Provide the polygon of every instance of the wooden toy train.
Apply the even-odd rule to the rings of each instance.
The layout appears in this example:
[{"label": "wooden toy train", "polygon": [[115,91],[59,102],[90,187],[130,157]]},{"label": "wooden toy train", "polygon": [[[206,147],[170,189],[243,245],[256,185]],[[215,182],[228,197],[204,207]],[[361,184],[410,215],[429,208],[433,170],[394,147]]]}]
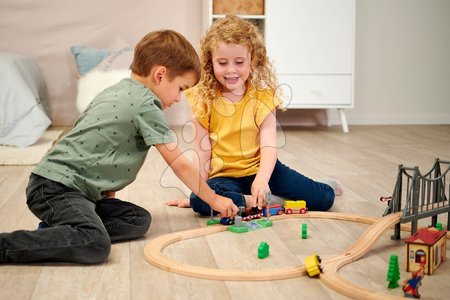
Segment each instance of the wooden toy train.
[{"label": "wooden toy train", "polygon": [[[279,204],[275,204],[265,207],[261,210],[256,207],[248,208],[242,208],[239,214],[242,218],[243,221],[250,221],[256,219],[260,219],[263,217],[285,214],[305,214],[308,210],[306,206],[306,201],[302,200],[285,200],[284,206]],[[226,225],[234,225],[234,219],[228,218],[222,218],[220,221],[221,224]]]}]

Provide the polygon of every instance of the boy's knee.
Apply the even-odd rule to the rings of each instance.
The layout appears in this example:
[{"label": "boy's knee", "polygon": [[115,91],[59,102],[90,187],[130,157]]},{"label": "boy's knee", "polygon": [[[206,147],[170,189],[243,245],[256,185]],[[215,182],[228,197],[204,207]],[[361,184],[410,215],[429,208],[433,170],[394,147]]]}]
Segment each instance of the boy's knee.
[{"label": "boy's knee", "polygon": [[109,256],[111,249],[111,242],[109,238],[110,237],[101,237],[103,238],[98,238],[93,241],[89,246],[90,258],[87,258],[87,263],[97,264],[105,262]]},{"label": "boy's knee", "polygon": [[87,264],[99,264],[105,262],[109,256],[111,249],[111,242],[108,234],[103,234],[99,235],[91,235],[91,238],[89,242],[83,246],[81,251],[78,251],[78,255],[77,262]]},{"label": "boy's knee", "polygon": [[135,230],[137,238],[145,235],[149,229],[151,224],[152,218],[150,212],[142,208],[139,212],[139,217],[135,224],[136,226],[136,230]]},{"label": "boy's knee", "polygon": [[149,212],[146,210],[144,210],[144,212],[142,216],[142,228],[145,229],[144,235],[147,232],[151,224],[152,218],[150,212]]}]

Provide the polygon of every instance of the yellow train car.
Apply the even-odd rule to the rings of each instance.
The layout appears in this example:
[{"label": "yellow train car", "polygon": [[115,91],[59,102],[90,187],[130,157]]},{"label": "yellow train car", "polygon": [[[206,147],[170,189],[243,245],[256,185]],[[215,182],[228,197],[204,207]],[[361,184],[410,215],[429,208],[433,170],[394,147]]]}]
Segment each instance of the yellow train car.
[{"label": "yellow train car", "polygon": [[292,214],[294,213],[303,214],[307,212],[306,201],[302,200],[286,200],[285,203],[284,207],[286,215],[287,214]]},{"label": "yellow train car", "polygon": [[316,254],[315,254],[308,256],[305,260],[305,266],[309,277],[314,277],[319,276],[322,271],[321,264],[320,266],[321,260],[321,258]]}]

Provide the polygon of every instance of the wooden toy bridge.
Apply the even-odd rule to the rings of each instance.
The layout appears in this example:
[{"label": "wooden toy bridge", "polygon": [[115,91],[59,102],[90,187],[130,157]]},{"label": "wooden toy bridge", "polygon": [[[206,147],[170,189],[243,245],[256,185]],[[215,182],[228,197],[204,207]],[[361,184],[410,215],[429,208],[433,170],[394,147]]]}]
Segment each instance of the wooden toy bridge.
[{"label": "wooden toy bridge", "polygon": [[450,162],[437,159],[430,171],[423,175],[417,166],[412,168],[399,165],[398,174],[393,194],[388,200],[389,204],[383,216],[393,213],[401,212],[400,223],[396,224],[392,238],[397,240],[400,239],[400,224],[411,222],[411,234],[417,232],[418,220],[423,218],[432,217],[431,225],[436,226],[438,214],[447,213],[447,231],[450,223],[450,204],[449,200],[450,190]]}]

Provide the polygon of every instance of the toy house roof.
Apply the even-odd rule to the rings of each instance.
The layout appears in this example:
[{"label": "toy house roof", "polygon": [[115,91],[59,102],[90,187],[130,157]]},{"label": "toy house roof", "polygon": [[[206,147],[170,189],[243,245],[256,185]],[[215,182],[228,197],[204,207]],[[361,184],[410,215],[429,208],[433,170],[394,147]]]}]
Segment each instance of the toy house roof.
[{"label": "toy house roof", "polygon": [[420,228],[416,233],[405,240],[408,243],[412,243],[423,244],[432,245],[436,243],[440,238],[446,234],[446,230],[438,230],[435,228]]}]

